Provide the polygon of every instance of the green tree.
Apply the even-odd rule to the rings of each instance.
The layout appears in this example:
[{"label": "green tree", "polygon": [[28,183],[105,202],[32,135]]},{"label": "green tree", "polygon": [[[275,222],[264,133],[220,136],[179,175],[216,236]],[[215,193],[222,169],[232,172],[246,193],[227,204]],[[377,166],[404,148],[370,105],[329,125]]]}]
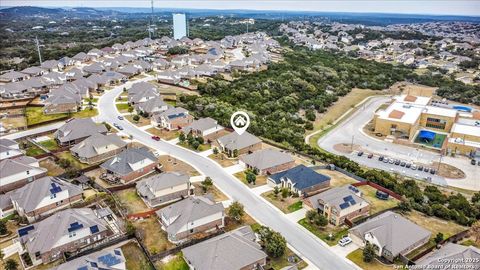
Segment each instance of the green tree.
[{"label": "green tree", "polygon": [[127,221],[126,224],[126,234],[129,236],[134,236],[136,232],[136,228],[131,221]]},{"label": "green tree", "polygon": [[6,225],[6,222],[2,220],[0,220],[0,235],[4,235],[8,234],[8,229]]},{"label": "green tree", "polygon": [[192,148],[196,150],[200,147],[200,143],[196,140],[194,140],[191,144]]},{"label": "green tree", "polygon": [[274,196],[277,197],[280,192],[280,188],[277,186],[275,186],[273,190]]},{"label": "green tree", "polygon": [[252,172],[249,170],[248,170],[244,173],[246,174],[246,178],[247,182],[251,184],[255,184],[256,180],[256,175]]},{"label": "green tree", "polygon": [[442,242],[444,238],[444,237],[443,233],[439,232],[435,237],[434,240],[437,245],[441,243],[439,242]]},{"label": "green tree", "polygon": [[373,261],[376,255],[375,253],[376,253],[374,246],[368,242],[367,242],[363,250],[363,261],[369,263]]},{"label": "green tree", "polygon": [[233,157],[238,157],[239,153],[237,149],[234,149],[233,152]]},{"label": "green tree", "polygon": [[287,188],[283,188],[281,192],[282,193],[282,197],[283,199],[287,198],[290,194],[290,192]]},{"label": "green tree", "polygon": [[109,133],[111,131],[112,127],[111,125],[105,122],[103,122],[103,123]]},{"label": "green tree", "polygon": [[180,133],[179,137],[179,141],[182,143],[185,142],[186,138],[184,133],[182,133],[184,132]]},{"label": "green tree", "polygon": [[138,122],[140,120],[140,116],[138,115],[134,115],[132,119],[136,122]]},{"label": "green tree", "polygon": [[5,270],[17,270],[18,268],[18,264],[15,260],[11,259],[9,259],[5,261]]},{"label": "green tree", "polygon": [[213,179],[212,181],[211,177],[207,177],[201,182],[201,186],[204,193],[206,193],[213,185]]},{"label": "green tree", "polygon": [[314,111],[312,110],[307,110],[305,116],[307,120],[311,121],[315,121],[316,117],[316,115]]},{"label": "green tree", "polygon": [[134,108],[130,106],[128,108],[128,112],[131,113],[134,111]]},{"label": "green tree", "polygon": [[70,160],[64,158],[60,158],[58,161],[58,165],[62,168],[64,169],[69,168],[71,164]]},{"label": "green tree", "polygon": [[218,148],[216,147],[214,147],[213,150],[213,154],[217,155],[219,152]]},{"label": "green tree", "polygon": [[229,207],[227,211],[227,215],[231,218],[237,221],[240,221],[244,215],[245,214],[244,210],[244,206],[240,203],[238,201],[234,201]]},{"label": "green tree", "polygon": [[325,226],[328,224],[328,221],[324,215],[322,215],[315,210],[310,210],[306,212],[306,217],[309,222],[310,223],[320,227],[324,227]]},{"label": "green tree", "polygon": [[480,202],[480,192],[475,192],[477,193],[474,193],[471,199],[471,202],[474,203]]},{"label": "green tree", "polygon": [[260,240],[263,246],[264,246],[266,253],[275,258],[281,257],[285,252],[287,246],[285,238],[279,233],[270,229],[270,228],[263,226],[259,229]]}]

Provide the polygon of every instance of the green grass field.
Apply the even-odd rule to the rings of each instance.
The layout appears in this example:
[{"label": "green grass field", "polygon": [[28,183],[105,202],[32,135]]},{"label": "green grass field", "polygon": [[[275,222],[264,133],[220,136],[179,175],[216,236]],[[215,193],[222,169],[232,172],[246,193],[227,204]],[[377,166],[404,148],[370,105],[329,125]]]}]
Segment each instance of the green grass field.
[{"label": "green grass field", "polygon": [[[27,107],[25,113],[27,121],[27,125],[37,124],[52,120],[60,119],[64,117],[69,116],[67,113],[52,114],[43,114],[43,107]],[[88,108],[81,111],[70,114],[71,118],[85,118],[94,116],[98,114],[97,109],[88,109]]]}]

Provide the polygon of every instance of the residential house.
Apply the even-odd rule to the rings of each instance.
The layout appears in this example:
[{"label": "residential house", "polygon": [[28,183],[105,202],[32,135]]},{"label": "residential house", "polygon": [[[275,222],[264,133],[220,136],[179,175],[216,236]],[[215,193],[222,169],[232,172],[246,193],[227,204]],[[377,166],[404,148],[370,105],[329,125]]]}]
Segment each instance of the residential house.
[{"label": "residential house", "polygon": [[43,177],[47,175],[47,170],[40,167],[37,159],[31,157],[25,156],[20,156],[15,158],[9,159],[5,159],[0,161],[0,165],[1,177],[2,181],[0,181],[0,193],[4,193],[21,187],[28,183]]},{"label": "residential house", "polygon": [[16,71],[9,71],[11,72],[7,72],[0,75],[0,82],[6,83],[11,82],[16,82],[24,80],[29,78],[30,76],[24,73],[23,73]]},{"label": "residential house", "polygon": [[165,70],[169,68],[170,64],[166,59],[161,58],[157,58],[152,62],[154,70],[159,71]]},{"label": "residential house", "polygon": [[178,72],[169,70],[164,70],[166,71],[159,72],[157,75],[157,81],[160,82],[170,84],[176,84],[180,83],[181,79],[181,77]]},{"label": "residential house", "polygon": [[53,90],[48,94],[48,98],[44,102],[43,113],[48,114],[71,113],[79,111],[81,108],[82,98],[79,92],[73,88],[62,87]]},{"label": "residential house", "polygon": [[162,98],[161,96],[156,96],[158,97],[151,98],[144,102],[138,103],[134,106],[137,112],[146,115],[150,115],[154,113],[161,112],[168,110],[170,107]]},{"label": "residential house", "polygon": [[196,234],[211,232],[223,228],[225,224],[224,219],[225,214],[223,205],[221,202],[215,203],[212,198],[205,196],[192,196],[180,201],[179,201],[161,209],[156,212],[162,226],[162,229],[167,232],[168,240],[171,242],[176,243],[187,240],[190,237]]},{"label": "residential house", "polygon": [[192,186],[189,180],[190,177],[187,174],[179,172],[165,172],[160,174],[154,175],[140,181],[136,185],[137,192],[147,205],[152,208],[188,197],[191,193]]},{"label": "residential house", "polygon": [[59,70],[59,62],[56,60],[48,60],[41,63],[41,68],[48,71],[48,72],[52,72],[53,71],[58,72]]},{"label": "residential house", "polygon": [[431,232],[415,224],[399,214],[391,211],[387,211],[354,227],[349,230],[349,235],[352,239],[354,243],[362,247],[368,242],[374,246],[377,256],[383,257],[392,263],[396,257],[400,255],[406,255],[417,248],[425,244],[430,240]]},{"label": "residential house", "polygon": [[162,112],[158,112],[152,115],[151,122],[153,126],[167,129],[168,130],[175,130],[180,129],[189,125],[193,122],[193,118],[186,109],[179,107],[172,107],[167,110]]},{"label": "residential house", "polygon": [[96,212],[89,208],[75,208],[63,210],[39,222],[23,227],[18,230],[19,241],[24,247],[35,265],[42,263],[45,264],[63,258],[63,252],[74,252],[100,241],[112,234],[105,220],[98,217]]},{"label": "residential house", "polygon": [[251,153],[262,148],[262,141],[255,136],[247,132],[242,133],[241,135],[235,132],[231,133],[216,139],[220,150],[230,156],[236,156],[244,154]]},{"label": "residential house", "polygon": [[109,270],[127,270],[126,264],[126,260],[122,251],[121,247],[115,248],[110,248],[105,249],[92,253],[83,256],[66,262],[55,267],[51,270],[70,270],[74,269],[81,270],[92,270],[96,269]]},{"label": "residential house", "polygon": [[70,206],[74,203],[82,200],[83,189],[80,187],[60,179],[52,177],[43,177],[24,186],[6,195],[10,198],[14,208],[20,216],[27,218],[28,222],[33,222],[43,217],[45,217],[55,212]]},{"label": "residential house", "polygon": [[141,83],[136,83],[132,85],[132,86],[128,91],[128,103],[133,105],[139,103],[146,102],[147,100],[155,98],[160,96],[160,95],[156,86],[150,83],[146,82],[139,82]]},{"label": "residential house", "polygon": [[261,175],[272,174],[282,171],[287,170],[295,166],[295,161],[290,154],[273,149],[262,149],[254,152],[250,154],[240,156],[240,164],[247,168],[252,170],[256,172]]},{"label": "residential house", "polygon": [[205,118],[201,118],[197,120],[194,120],[190,125],[183,127],[181,131],[185,134],[190,134],[190,133],[195,137],[201,137],[207,140],[213,139],[217,137],[220,132],[225,128],[220,125],[219,125],[217,121],[209,117]]},{"label": "residential house", "polygon": [[73,60],[75,61],[75,65],[79,65],[81,64],[89,61],[91,57],[86,54],[87,53],[81,52],[72,57],[72,61]]},{"label": "residential house", "polygon": [[360,191],[356,187],[349,185],[340,187],[336,187],[315,195],[309,198],[306,204],[315,209],[326,217],[330,224],[337,226],[343,225],[346,219],[352,221],[356,218],[369,215],[370,207],[369,203],[363,199]]},{"label": "residential house", "polygon": [[100,165],[100,167],[106,171],[107,176],[114,180],[118,180],[122,183],[126,183],[137,179],[153,172],[158,164],[158,159],[146,148],[127,148],[117,155],[111,158]]},{"label": "residential house", "polygon": [[33,96],[33,93],[29,92],[30,89],[31,88],[22,82],[11,82],[4,85],[0,85],[0,94],[2,98],[9,99],[19,99]]},{"label": "residential house", "polygon": [[105,66],[102,63],[96,62],[93,63],[84,67],[83,68],[83,72],[90,74],[100,74],[106,70]]},{"label": "residential house", "polygon": [[256,236],[250,227],[246,226],[237,229],[182,249],[183,256],[190,269],[201,270],[249,270],[258,269],[266,265],[267,254],[263,251],[261,247],[256,241]]},{"label": "residential house", "polygon": [[122,151],[127,148],[127,143],[121,139],[118,135],[114,134],[105,135],[101,133],[95,133],[84,140],[80,142],[71,148],[70,147],[70,151],[74,157],[76,157],[80,162],[88,164],[94,164],[103,161],[112,157],[116,155]]},{"label": "residential house", "polygon": [[268,184],[272,186],[277,186],[280,188],[286,188],[292,192],[301,196],[306,197],[319,192],[326,189],[330,187],[330,177],[316,172],[316,171],[304,165],[299,165],[293,168],[280,172],[276,173],[268,177]]},{"label": "residential house", "polygon": [[132,64],[124,66],[123,66],[118,69],[117,68],[117,72],[121,73],[121,74],[125,75],[130,78],[141,73],[141,69],[137,67]]},{"label": "residential house", "polygon": [[24,153],[20,150],[20,146],[19,145],[16,141],[4,138],[0,138],[0,160],[11,158],[13,158],[24,155]]},{"label": "residential house", "polygon": [[36,76],[40,76],[48,72],[44,69],[40,67],[36,66],[32,66],[34,67],[29,67],[22,70],[21,73],[27,74],[27,75],[31,77]]},{"label": "residential house", "polygon": [[468,246],[448,242],[439,249],[435,249],[430,253],[421,258],[415,262],[415,265],[420,266],[427,266],[431,269],[450,269],[454,265],[455,265],[464,269],[472,269],[476,270],[480,269],[480,249],[472,245]]},{"label": "residential house", "polygon": [[57,130],[54,134],[54,136],[58,143],[63,146],[70,145],[78,143],[83,140],[92,135],[98,133],[106,134],[107,132],[106,126],[102,124],[98,125],[90,118],[79,118],[77,119],[72,119],[68,121]]}]

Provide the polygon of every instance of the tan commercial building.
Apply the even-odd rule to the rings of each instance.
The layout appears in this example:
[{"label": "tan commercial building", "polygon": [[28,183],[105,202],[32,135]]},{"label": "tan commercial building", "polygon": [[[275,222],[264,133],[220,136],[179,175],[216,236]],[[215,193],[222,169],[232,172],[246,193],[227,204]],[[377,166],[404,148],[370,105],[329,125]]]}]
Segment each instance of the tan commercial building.
[{"label": "tan commercial building", "polygon": [[460,154],[474,156],[480,156],[480,121],[475,121],[479,123],[476,125],[468,125],[460,123],[457,123],[453,125],[450,136],[448,140],[447,147],[447,152],[450,153]]}]

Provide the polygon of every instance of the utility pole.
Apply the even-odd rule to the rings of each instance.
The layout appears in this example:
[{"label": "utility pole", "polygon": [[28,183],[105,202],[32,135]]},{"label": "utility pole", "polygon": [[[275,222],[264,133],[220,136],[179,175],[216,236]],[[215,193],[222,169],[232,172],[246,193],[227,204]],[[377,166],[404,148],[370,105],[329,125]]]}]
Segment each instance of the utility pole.
[{"label": "utility pole", "polygon": [[36,35],[35,40],[37,49],[39,60],[41,66],[42,63],[42,59],[41,54],[39,41],[37,36]]},{"label": "utility pole", "polygon": [[440,166],[442,161],[443,153],[442,151],[440,154],[440,156],[437,170],[437,174],[440,170]]},{"label": "utility pole", "polygon": [[351,152],[353,152],[353,147],[354,139],[354,135],[352,135],[351,148]]},{"label": "utility pole", "polygon": [[149,36],[151,39],[154,35],[154,30],[153,26],[154,20],[154,9],[153,2],[154,4],[153,0],[151,0],[151,13],[150,26],[151,34]]}]

